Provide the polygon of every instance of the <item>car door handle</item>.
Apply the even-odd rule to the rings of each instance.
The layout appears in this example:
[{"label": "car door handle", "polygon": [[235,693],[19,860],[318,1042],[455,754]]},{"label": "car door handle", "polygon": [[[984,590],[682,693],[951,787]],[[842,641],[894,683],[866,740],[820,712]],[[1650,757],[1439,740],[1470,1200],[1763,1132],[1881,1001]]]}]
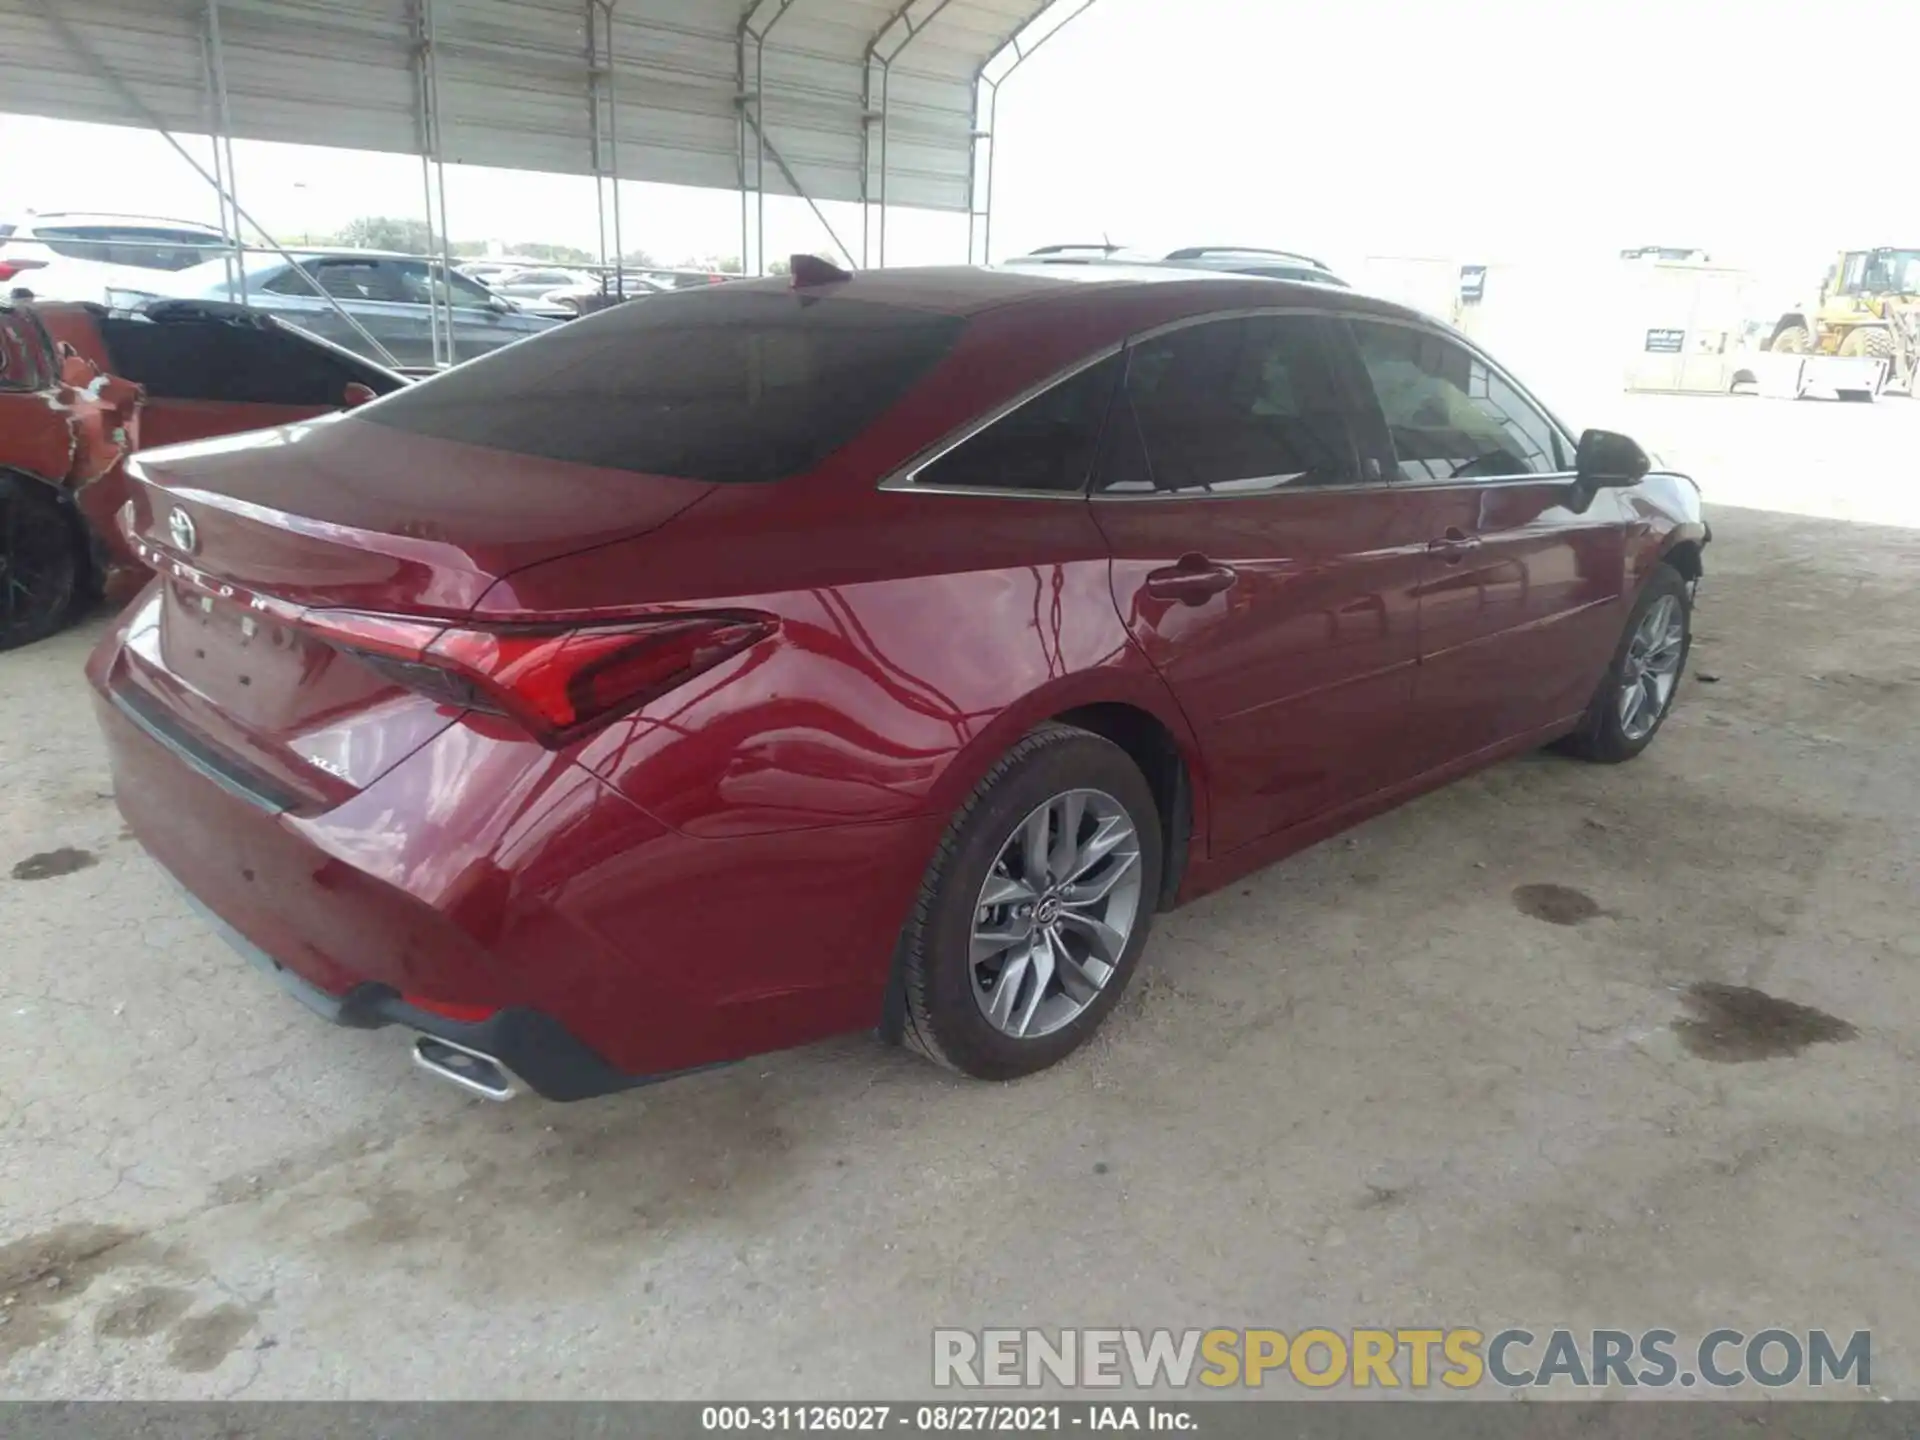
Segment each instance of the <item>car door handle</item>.
[{"label": "car door handle", "polygon": [[1440,538],[1429,541],[1427,547],[1429,553],[1442,557],[1449,563],[1458,563],[1465,554],[1481,546],[1480,537],[1469,535],[1454,527],[1449,527]]},{"label": "car door handle", "polygon": [[1146,592],[1154,598],[1197,606],[1232,587],[1237,582],[1237,573],[1232,567],[1214,562],[1199,554],[1190,554],[1182,557],[1177,565],[1150,572],[1145,579]]}]

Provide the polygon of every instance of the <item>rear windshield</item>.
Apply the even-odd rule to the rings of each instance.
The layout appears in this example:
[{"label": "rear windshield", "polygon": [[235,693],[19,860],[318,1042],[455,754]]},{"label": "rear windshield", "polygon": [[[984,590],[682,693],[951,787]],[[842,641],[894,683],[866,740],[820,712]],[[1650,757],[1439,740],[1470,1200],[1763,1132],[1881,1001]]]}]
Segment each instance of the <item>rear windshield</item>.
[{"label": "rear windshield", "polygon": [[963,322],[954,317],[847,299],[715,287],[701,292],[636,299],[472,361],[359,412],[366,418],[406,431],[540,457],[713,482],[766,482],[808,470],[851,439],[910,389],[952,347]]}]

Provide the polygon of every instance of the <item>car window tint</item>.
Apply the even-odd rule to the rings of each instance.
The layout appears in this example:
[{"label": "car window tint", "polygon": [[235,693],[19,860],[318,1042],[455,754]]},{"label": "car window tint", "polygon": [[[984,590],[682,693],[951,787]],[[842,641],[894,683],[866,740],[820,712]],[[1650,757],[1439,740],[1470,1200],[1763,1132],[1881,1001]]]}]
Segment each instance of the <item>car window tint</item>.
[{"label": "car window tint", "polygon": [[310,296],[315,294],[315,283],[321,292],[343,301],[397,301],[405,298],[392,274],[377,261],[343,260],[305,260],[301,262],[305,275],[290,265],[262,287],[275,293]]},{"label": "car window tint", "polygon": [[1553,473],[1561,468],[1560,448],[1551,422],[1480,358],[1448,338],[1418,327],[1357,320],[1351,322],[1357,346],[1393,442],[1401,478],[1412,481],[1483,479]]},{"label": "car window tint", "polygon": [[1061,493],[1077,493],[1084,488],[1123,361],[1117,354],[1076,374],[1031,399],[915,474],[915,484],[973,489]]},{"label": "car window tint", "polygon": [[1130,351],[1127,374],[1114,424],[1121,432],[1096,485],[1104,493],[1234,494],[1351,483],[1358,479],[1355,453],[1339,391],[1328,363],[1320,320],[1310,316],[1261,316],[1197,324],[1136,344]]},{"label": "car window tint", "polygon": [[408,303],[423,305],[452,303],[455,308],[492,309],[492,293],[478,283],[460,275],[451,275],[451,287],[444,283],[436,267],[432,272],[423,261],[395,261],[385,265],[399,287],[395,298]]},{"label": "car window tint", "polygon": [[769,481],[811,469],[897,401],[950,350],[964,322],[956,317],[849,299],[766,290],[719,288],[650,298],[643,304],[615,306],[475,359],[356,413],[394,428],[530,455],[654,474],[723,482]]},{"label": "car window tint", "polygon": [[380,394],[393,388],[391,377],[278,326],[195,319],[172,319],[162,322],[109,316],[99,322],[116,374],[145,386],[153,398],[333,408],[341,405],[348,382],[359,382]]},{"label": "car window tint", "polygon": [[452,302],[456,308],[492,309],[493,303],[492,295],[486,288],[465,277],[456,274],[444,278],[451,288]]}]

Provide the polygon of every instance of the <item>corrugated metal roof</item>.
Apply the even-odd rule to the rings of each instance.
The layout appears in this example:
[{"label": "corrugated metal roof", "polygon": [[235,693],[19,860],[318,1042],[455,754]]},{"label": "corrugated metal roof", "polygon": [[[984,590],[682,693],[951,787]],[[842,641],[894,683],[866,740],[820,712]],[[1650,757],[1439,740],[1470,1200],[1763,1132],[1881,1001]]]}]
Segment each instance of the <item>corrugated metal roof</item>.
[{"label": "corrugated metal roof", "polygon": [[[612,8],[610,77],[620,178],[742,189],[740,115],[743,53],[747,92],[762,75],[760,110],[767,136],[804,191],[817,200],[855,201],[878,194],[875,152],[862,146],[887,56],[887,200],[894,205],[967,211],[976,81],[982,66],[1047,9],[1054,0],[733,0],[616,0]],[[219,0],[218,17],[232,135],[236,137],[412,153],[422,147],[418,77],[422,0]],[[431,0],[443,159],[471,164],[594,174],[588,0]],[[206,88],[206,0],[0,0],[0,111],[204,133],[212,128]],[[740,38],[750,4],[754,31],[767,36],[762,57]],[[791,191],[771,162],[763,180],[768,194]]]}]

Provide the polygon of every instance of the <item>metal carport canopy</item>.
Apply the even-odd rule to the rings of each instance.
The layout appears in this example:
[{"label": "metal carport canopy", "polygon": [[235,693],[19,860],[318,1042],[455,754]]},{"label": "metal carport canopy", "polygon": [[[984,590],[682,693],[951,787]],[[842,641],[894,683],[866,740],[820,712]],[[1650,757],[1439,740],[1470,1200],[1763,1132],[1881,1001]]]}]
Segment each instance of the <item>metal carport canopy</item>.
[{"label": "metal carport canopy", "polygon": [[[434,160],[865,203],[870,216],[890,204],[973,214],[977,230],[988,208],[981,176],[996,83],[1089,0],[231,0],[0,0],[0,110],[252,139],[418,154]],[[841,248],[852,258],[883,260],[866,232]],[[752,244],[743,202],[743,243]]]}]

